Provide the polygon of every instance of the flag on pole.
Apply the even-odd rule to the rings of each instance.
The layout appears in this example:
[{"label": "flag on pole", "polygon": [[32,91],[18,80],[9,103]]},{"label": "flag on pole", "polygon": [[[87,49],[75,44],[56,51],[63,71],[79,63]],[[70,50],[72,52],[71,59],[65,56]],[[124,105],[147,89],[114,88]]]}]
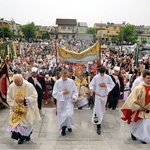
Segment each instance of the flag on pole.
[{"label": "flag on pole", "polygon": [[72,51],[64,49],[58,46],[57,51],[58,57],[61,61],[65,61],[75,63],[84,63],[86,62],[95,60],[99,58],[100,48],[99,49],[99,44],[98,42],[96,43],[90,47],[83,51],[79,53]]},{"label": "flag on pole", "polygon": [[7,64],[5,63],[1,66],[0,71],[0,100],[1,106],[3,103],[4,106],[9,107],[9,104],[8,106],[6,95],[7,97],[7,91],[10,81],[9,83],[9,78]]}]

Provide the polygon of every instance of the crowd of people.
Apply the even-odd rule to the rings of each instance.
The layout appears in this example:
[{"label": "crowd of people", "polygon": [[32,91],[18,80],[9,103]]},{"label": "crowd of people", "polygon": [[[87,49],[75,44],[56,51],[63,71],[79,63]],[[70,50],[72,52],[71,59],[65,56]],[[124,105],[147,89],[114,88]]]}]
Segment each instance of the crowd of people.
[{"label": "crowd of people", "polygon": [[[21,144],[26,140],[30,140],[30,136],[32,131],[33,120],[40,120],[39,113],[42,115],[42,100],[45,100],[45,104],[48,104],[49,100],[53,97],[56,108],[56,113],[58,117],[58,126],[61,131],[62,136],[66,136],[66,128],[70,132],[72,132],[73,118],[73,109],[75,104],[77,108],[81,110],[83,107],[87,106],[93,110],[92,123],[97,125],[97,134],[101,135],[101,126],[105,110],[110,109],[114,110],[117,109],[118,100],[122,99],[125,103],[122,108],[123,112],[126,107],[131,96],[137,90],[139,83],[144,81],[147,86],[150,83],[144,80],[144,79],[150,76],[149,74],[142,71],[149,70],[150,64],[149,56],[145,55],[139,55],[139,60],[137,66],[135,66],[135,55],[122,52],[118,49],[111,50],[109,47],[101,50],[101,61],[97,60],[93,61],[92,64],[75,64],[67,62],[62,62],[56,59],[55,54],[55,42],[51,39],[48,44],[40,43],[23,43],[23,49],[22,54],[17,56],[13,59],[8,61],[9,72],[9,76],[11,83],[8,90],[8,97],[11,97],[8,102],[10,106],[12,116],[9,122],[8,131],[12,132],[12,138],[17,139],[19,144]],[[143,102],[145,99],[146,103],[140,103],[138,107],[128,107],[130,110],[130,117],[132,116],[134,111],[142,111],[142,113],[146,113],[143,108],[144,107],[150,103],[143,95]],[[79,46],[72,42],[68,43],[60,43],[58,44],[64,48],[73,50],[79,52]],[[136,132],[132,132],[132,138],[134,141],[137,137],[139,139],[144,143],[150,143],[150,134],[148,131],[146,139],[139,136],[136,128]],[[37,111],[33,118],[28,114],[33,111]],[[141,114],[137,120],[143,120],[145,114]],[[83,41],[80,46],[85,46],[85,48],[89,46]],[[124,113],[124,120],[129,119],[126,113]],[[146,115],[147,120],[149,117],[149,111]],[[14,117],[20,118],[14,122]],[[147,123],[146,129],[150,128]],[[37,104],[35,104],[35,99],[37,99]],[[145,110],[150,110],[147,106]],[[146,91],[147,98],[149,94]],[[138,97],[134,97],[137,101]],[[25,124],[27,120],[29,124]],[[22,112],[20,116],[20,111]],[[18,114],[16,110],[18,110]]]}]

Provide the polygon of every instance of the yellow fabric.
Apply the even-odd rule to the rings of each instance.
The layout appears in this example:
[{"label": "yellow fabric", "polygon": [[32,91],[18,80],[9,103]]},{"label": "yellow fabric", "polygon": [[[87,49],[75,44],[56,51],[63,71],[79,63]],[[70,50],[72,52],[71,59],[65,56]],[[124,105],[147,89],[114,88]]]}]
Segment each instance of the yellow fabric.
[{"label": "yellow fabric", "polygon": [[99,47],[99,43],[98,42],[96,43],[92,46],[85,50],[80,53],[79,53],[72,51],[64,49],[58,46],[57,49],[57,55],[62,57],[63,58],[69,58],[82,59],[86,57],[87,56],[91,56],[95,55],[99,56],[100,51],[98,50],[100,50]]},{"label": "yellow fabric", "polygon": [[87,77],[88,84],[90,84],[90,76]]},{"label": "yellow fabric", "polygon": [[[83,79],[82,81],[78,78],[77,77],[74,81],[78,91],[79,95],[78,96],[78,100],[82,100],[84,97],[87,92],[88,94],[88,89],[85,85],[84,87],[83,84],[87,85],[88,84],[86,80],[87,79]],[[80,85],[82,85],[82,88],[80,88]]]},{"label": "yellow fabric", "polygon": [[26,92],[26,84],[22,89],[18,89],[16,85],[14,89],[14,109],[13,107],[14,112],[11,117],[9,123],[11,126],[15,128],[25,117],[27,112],[27,109],[23,102],[21,103],[17,103],[15,100],[17,97],[20,98],[25,98]]},{"label": "yellow fabric", "polygon": [[56,78],[54,77],[52,77],[52,79],[55,83],[56,82]]},{"label": "yellow fabric", "polygon": [[[150,103],[147,105],[145,105],[145,99],[146,93],[145,89],[143,85],[143,83],[142,83],[138,86],[132,91],[127,99],[121,109],[123,110],[124,109],[128,109],[132,111],[133,113],[131,117],[132,122],[134,122],[134,119],[137,111],[140,110],[141,110],[141,106],[146,109],[149,110],[150,110]],[[140,111],[138,116],[141,118],[150,118],[150,113],[145,113],[144,111]],[[121,114],[121,118],[124,118],[125,117],[123,113]]]}]

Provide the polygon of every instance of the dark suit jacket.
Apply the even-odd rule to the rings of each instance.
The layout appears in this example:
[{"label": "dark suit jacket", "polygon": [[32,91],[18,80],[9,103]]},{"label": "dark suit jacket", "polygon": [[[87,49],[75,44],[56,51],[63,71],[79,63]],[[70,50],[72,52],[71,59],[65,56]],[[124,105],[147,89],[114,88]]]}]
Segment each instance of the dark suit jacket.
[{"label": "dark suit jacket", "polygon": [[117,92],[118,92],[119,95],[121,91],[122,93],[124,90],[124,85],[123,78],[119,75],[118,74],[118,78],[120,82],[120,89],[118,83],[116,83],[116,81],[114,77],[112,76],[114,75],[110,75],[110,76],[115,84],[115,86],[112,90],[112,91]]},{"label": "dark suit jacket", "polygon": [[36,84],[35,86],[34,81],[32,78],[32,76],[28,78],[28,81],[33,84],[36,89],[38,94],[38,98],[43,98],[43,92],[47,91],[46,90],[46,86],[44,77],[38,74],[36,78],[37,78],[38,82],[41,84],[42,88],[42,89]]}]

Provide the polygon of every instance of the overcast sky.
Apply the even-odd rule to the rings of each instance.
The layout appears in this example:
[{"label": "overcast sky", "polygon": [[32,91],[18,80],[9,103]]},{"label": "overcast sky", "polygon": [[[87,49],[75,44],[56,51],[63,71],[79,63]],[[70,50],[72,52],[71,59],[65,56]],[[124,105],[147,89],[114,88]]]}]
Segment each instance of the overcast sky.
[{"label": "overcast sky", "polygon": [[56,22],[56,18],[71,19],[77,19],[77,22],[87,22],[88,26],[91,27],[96,23],[106,23],[108,22],[121,23],[124,21],[131,24],[138,25],[150,25],[150,0],[0,0],[0,18],[4,18],[5,20],[9,20],[14,19],[15,22],[21,24],[25,24],[29,23],[33,21],[36,25],[44,25],[49,26],[56,25],[55,22]]}]

